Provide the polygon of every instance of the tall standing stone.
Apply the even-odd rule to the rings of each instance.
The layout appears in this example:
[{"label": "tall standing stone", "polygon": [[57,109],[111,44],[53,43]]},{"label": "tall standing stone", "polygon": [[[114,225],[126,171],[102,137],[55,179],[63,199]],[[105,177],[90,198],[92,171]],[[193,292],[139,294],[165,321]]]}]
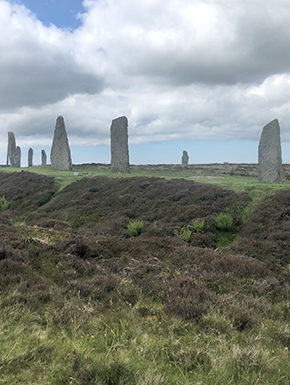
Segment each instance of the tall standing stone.
[{"label": "tall standing stone", "polygon": [[19,145],[17,148],[16,145],[15,136],[13,132],[8,132],[8,138],[7,157],[7,166],[10,164],[11,167],[20,167],[20,165],[21,151]]},{"label": "tall standing stone", "polygon": [[51,157],[51,167],[55,169],[66,170],[72,170],[72,165],[71,154],[70,150],[66,131],[63,117],[59,116],[56,122],[53,141],[52,146],[50,157]]},{"label": "tall standing stone", "polygon": [[21,149],[18,145],[16,148],[16,150],[14,156],[14,162],[15,166],[14,167],[20,168],[21,166]]},{"label": "tall standing stone", "polygon": [[266,125],[263,129],[260,140],[259,144],[258,155],[258,167],[259,181],[263,182],[278,183],[282,183],[282,158],[281,151],[280,128],[277,118]]},{"label": "tall standing stone", "polygon": [[41,156],[42,166],[46,166],[47,164],[47,156],[45,150],[42,150],[41,152]]},{"label": "tall standing stone", "polygon": [[28,167],[32,167],[33,165],[33,149],[31,148],[29,148],[28,153]]},{"label": "tall standing stone", "polygon": [[13,165],[14,159],[14,157],[16,149],[16,145],[15,136],[13,132],[8,132],[8,138],[7,155],[7,166],[10,164],[11,167],[15,167],[14,163]]},{"label": "tall standing stone", "polygon": [[184,150],[183,153],[181,161],[182,165],[182,166],[186,166],[188,165],[189,157],[187,151]]},{"label": "tall standing stone", "polygon": [[111,173],[130,173],[129,157],[128,140],[128,119],[124,116],[113,120],[111,126],[110,130],[111,138]]}]

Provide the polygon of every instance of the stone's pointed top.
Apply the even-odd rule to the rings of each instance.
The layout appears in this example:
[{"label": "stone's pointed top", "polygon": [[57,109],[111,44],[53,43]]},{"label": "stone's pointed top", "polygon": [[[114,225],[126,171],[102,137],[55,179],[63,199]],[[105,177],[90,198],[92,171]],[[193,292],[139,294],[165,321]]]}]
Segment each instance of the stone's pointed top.
[{"label": "stone's pointed top", "polygon": [[65,128],[64,119],[62,116],[59,116],[56,121],[55,129],[56,128]]},{"label": "stone's pointed top", "polygon": [[279,123],[278,119],[275,119],[271,121],[263,127],[265,128],[263,129],[270,127],[268,128],[274,127],[278,127],[279,129],[280,125],[279,127]]},{"label": "stone's pointed top", "polygon": [[58,116],[57,119],[57,123],[60,122],[64,122],[64,118],[62,116]]},{"label": "stone's pointed top", "polygon": [[263,140],[263,141],[272,142],[274,137],[276,138],[275,141],[280,142],[280,127],[278,119],[274,119],[264,126],[262,131],[260,141]]},{"label": "stone's pointed top", "polygon": [[113,119],[113,123],[114,122],[118,120],[121,120],[128,121],[127,117],[126,116],[123,116]]},{"label": "stone's pointed top", "polygon": [[8,132],[8,137],[13,138],[15,138],[15,136],[13,132]]},{"label": "stone's pointed top", "polygon": [[126,116],[123,116],[116,118],[112,120],[112,126],[119,126],[128,127],[128,120]]}]

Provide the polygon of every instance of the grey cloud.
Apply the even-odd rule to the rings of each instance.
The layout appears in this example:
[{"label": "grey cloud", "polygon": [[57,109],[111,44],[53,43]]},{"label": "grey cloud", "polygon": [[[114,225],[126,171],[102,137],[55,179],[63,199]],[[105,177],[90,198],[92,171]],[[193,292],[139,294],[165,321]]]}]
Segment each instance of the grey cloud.
[{"label": "grey cloud", "polygon": [[[56,119],[58,115],[64,116],[69,139],[80,144],[90,145],[108,142],[111,120],[125,114],[129,120],[130,142],[139,142],[180,139],[185,140],[258,140],[263,126],[276,117],[280,120],[282,139],[290,140],[287,124],[290,114],[290,74],[278,75],[282,72],[290,72],[290,28],[281,0],[268,0],[273,9],[272,14],[266,2],[267,13],[260,15],[256,7],[262,2],[254,0],[250,2],[226,0],[200,1],[218,9],[213,31],[199,39],[191,35],[191,24],[181,17],[177,18],[166,0],[151,1],[155,9],[146,14],[147,1],[140,1],[133,10],[130,0],[121,0],[117,2],[110,2],[105,10],[98,3],[91,1],[88,15],[84,19],[84,25],[72,35],[46,28],[43,33],[53,35],[43,41],[35,38],[36,28],[13,41],[6,49],[5,54],[0,57],[0,111],[0,123],[2,131],[15,131],[16,135],[33,139],[37,135],[52,139]],[[161,33],[161,42],[150,40],[150,33],[155,29]],[[173,0],[170,4],[175,5],[177,10],[191,1]],[[134,14],[136,7],[138,12],[137,23]],[[175,28],[170,30],[172,23],[176,23]],[[171,34],[165,34],[168,28]]]},{"label": "grey cloud", "polygon": [[53,26],[45,27],[38,21],[23,7],[9,5],[5,2],[0,2],[0,21],[1,25],[0,46],[1,53],[0,62],[0,111],[10,111],[16,108],[27,106],[40,107],[47,104],[52,104],[64,99],[69,95],[82,93],[93,94],[100,92],[105,86],[103,78],[95,73],[90,72],[78,62],[73,40],[73,34],[66,31],[62,31]]},{"label": "grey cloud", "polygon": [[4,68],[0,66],[1,75],[0,82],[0,109],[5,111],[25,106],[29,106],[40,107],[46,104],[52,104],[67,98],[70,94],[83,93],[92,94],[100,92],[104,86],[102,80],[96,78],[77,69],[72,64],[60,65],[57,63],[32,63],[22,65],[19,62],[18,65],[13,64],[8,68]]},{"label": "grey cloud", "polygon": [[[205,46],[203,51],[193,48],[191,55],[180,56],[175,52],[160,53],[153,50],[146,54],[142,54],[129,64],[123,64],[124,73],[128,76],[138,76],[141,74],[161,83],[165,82],[174,86],[180,86],[195,83],[211,85],[216,85],[221,84],[230,85],[238,83],[257,83],[261,82],[266,78],[274,74],[281,73],[290,72],[290,33],[287,41],[275,41],[270,43],[264,42],[255,42],[246,46],[244,52],[241,47],[238,49],[234,46],[228,48],[227,52],[217,52],[213,55],[208,54]],[[246,41],[242,43],[246,45]]]},{"label": "grey cloud", "polygon": [[[199,38],[199,29],[190,25],[190,20],[185,20],[177,13],[174,21],[172,9],[161,1],[159,7],[163,12],[163,17],[159,20],[151,14],[146,14],[147,7],[143,7],[144,11],[144,20],[139,18],[139,27],[131,15],[126,21],[126,29],[122,24],[117,14],[111,13],[116,25],[116,30],[110,30],[115,39],[102,42],[107,52],[108,58],[113,61],[118,59],[120,67],[126,76],[149,76],[151,81],[164,82],[175,86],[195,83],[214,84],[227,84],[260,82],[271,75],[290,71],[290,26],[289,22],[290,14],[289,6],[283,0],[270,0],[261,5],[259,1],[243,2],[245,1],[206,1],[200,2],[209,4],[215,12],[215,18],[212,22],[212,33]],[[160,36],[162,44],[151,39],[153,35]],[[185,1],[181,1],[180,7],[189,4]],[[118,33],[117,28],[121,29],[122,33]],[[125,16],[121,13],[120,18]],[[148,18],[153,16],[152,21]]]}]

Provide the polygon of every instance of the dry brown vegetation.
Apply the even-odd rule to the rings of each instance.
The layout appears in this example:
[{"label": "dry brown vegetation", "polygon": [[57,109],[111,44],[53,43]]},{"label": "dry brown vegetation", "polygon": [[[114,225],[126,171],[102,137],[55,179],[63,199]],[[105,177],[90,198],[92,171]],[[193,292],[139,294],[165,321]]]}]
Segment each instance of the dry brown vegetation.
[{"label": "dry brown vegetation", "polygon": [[[287,240],[285,232],[290,225],[288,214],[289,192],[279,192],[275,196],[267,197],[256,209],[250,220],[241,228],[239,241],[231,249],[238,251],[238,255],[229,251],[221,253],[215,252],[215,232],[213,220],[219,212],[236,213],[235,221],[240,224],[238,213],[251,199],[247,193],[240,194],[214,186],[198,184],[192,181],[142,177],[118,179],[103,177],[82,180],[68,186],[54,197],[55,187],[52,179],[25,172],[1,175],[2,180],[0,195],[5,195],[11,207],[2,213],[0,259],[0,284],[3,289],[19,291],[18,301],[32,307],[50,300],[52,291],[68,297],[78,295],[85,301],[97,301],[106,306],[118,306],[125,302],[133,304],[137,301],[139,292],[155,297],[165,304],[167,311],[187,319],[199,319],[210,308],[209,304],[224,307],[224,296],[233,293],[234,297],[244,294],[248,296],[266,295],[289,297],[289,274],[276,265],[271,267],[240,253],[258,256],[262,259],[274,258],[273,250],[278,251],[277,262],[289,263],[287,252],[284,248]],[[195,218],[205,219],[205,234],[192,234],[191,242],[187,244],[173,235],[174,226],[190,223]],[[144,231],[139,237],[130,238],[126,229],[127,224],[130,219],[141,219],[145,222]],[[12,226],[7,218],[28,212],[26,219],[35,226]],[[42,194],[53,199],[47,203],[41,198]]]},{"label": "dry brown vegetation", "polygon": [[126,228],[129,221],[134,220],[142,220],[144,224],[143,236],[172,236],[175,226],[181,226],[186,225],[196,218],[204,219],[207,230],[207,235],[199,235],[195,241],[197,245],[212,244],[212,238],[209,233],[213,233],[213,226],[214,218],[221,212],[231,212],[239,224],[239,214],[252,198],[246,193],[238,194],[230,190],[225,190],[215,185],[206,185],[182,179],[168,180],[160,178],[137,177],[117,179],[112,179],[105,177],[96,177],[91,179],[85,178],[67,186],[54,199],[31,214],[27,219],[29,223],[38,224],[46,218],[64,220],[74,229],[91,228],[95,234],[112,235],[124,237],[129,236]]},{"label": "dry brown vegetation", "polygon": [[266,262],[278,263],[287,266],[290,262],[290,241],[289,237],[290,227],[290,190],[285,191],[280,191],[265,197],[256,208],[251,216],[250,220],[245,223],[240,230],[240,238],[236,244],[232,247],[233,251],[243,253],[254,257]]}]

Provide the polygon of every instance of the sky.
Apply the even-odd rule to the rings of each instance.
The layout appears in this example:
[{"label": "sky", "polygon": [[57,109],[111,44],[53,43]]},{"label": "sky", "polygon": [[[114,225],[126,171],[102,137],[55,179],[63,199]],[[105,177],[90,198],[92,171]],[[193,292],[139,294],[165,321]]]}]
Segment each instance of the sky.
[{"label": "sky", "polygon": [[290,163],[290,2],[286,0],[93,0],[0,0],[0,164],[6,164],[8,131],[13,131],[22,152],[22,165],[26,166],[29,146],[34,149],[34,165],[40,164],[41,149],[45,149],[49,159],[56,118],[61,115],[64,119],[72,154],[73,163],[110,163],[110,127],[113,119],[126,115],[128,120],[130,164],[180,164],[183,150],[189,153],[189,163],[256,163],[258,159],[258,144],[263,127],[276,117],[280,122],[283,163]]}]

